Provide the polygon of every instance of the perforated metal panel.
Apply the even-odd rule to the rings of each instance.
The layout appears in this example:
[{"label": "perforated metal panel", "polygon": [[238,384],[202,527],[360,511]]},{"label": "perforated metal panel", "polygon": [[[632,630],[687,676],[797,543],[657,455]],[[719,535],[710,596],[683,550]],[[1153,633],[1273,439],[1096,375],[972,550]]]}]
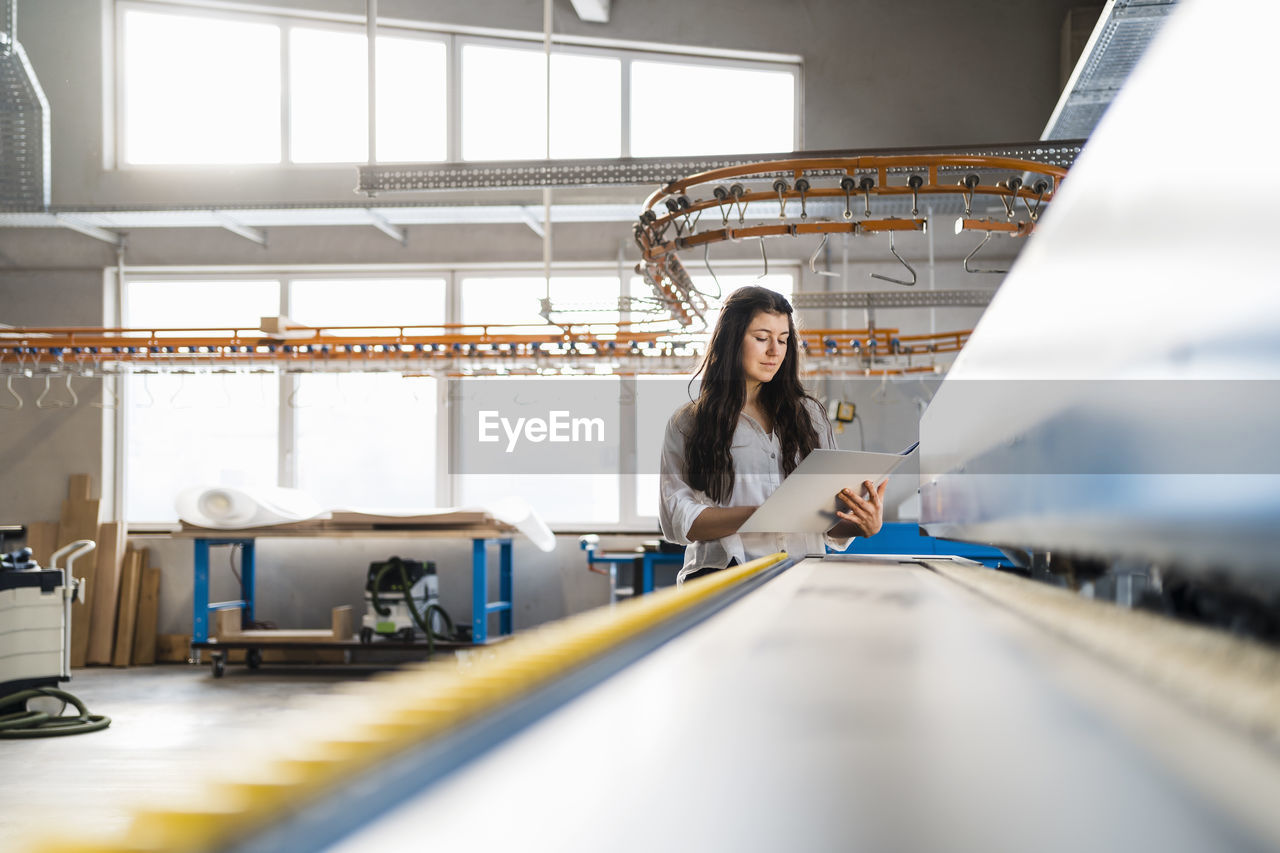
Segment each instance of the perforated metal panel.
[{"label": "perforated metal panel", "polygon": [[[468,163],[369,165],[358,167],[358,191],[373,195],[390,192],[472,189],[519,189],[551,187],[663,185],[698,173],[767,161],[866,155],[917,154],[979,155],[1019,158],[1069,168],[1081,148],[1079,140],[1069,140],[1049,147],[1038,143],[882,150],[781,152],[717,157],[645,158],[614,160],[559,160]],[[834,168],[805,170],[808,177],[841,177],[845,172]],[[773,173],[759,173],[754,179],[766,181],[793,174],[789,169]]]},{"label": "perforated metal panel", "polygon": [[50,205],[50,195],[49,110],[47,101],[27,57],[20,44],[13,42],[6,33],[0,33],[0,205],[12,209],[41,209]]},{"label": "perforated metal panel", "polygon": [[791,300],[794,307],[801,309],[849,309],[955,307],[986,307],[991,301],[994,290],[965,289],[961,290],[859,292],[840,291],[826,292],[799,292],[792,295]]},{"label": "perforated metal panel", "polygon": [[1042,137],[1047,140],[1083,139],[1089,136],[1153,38],[1177,3],[1177,0],[1113,0],[1106,8]]}]

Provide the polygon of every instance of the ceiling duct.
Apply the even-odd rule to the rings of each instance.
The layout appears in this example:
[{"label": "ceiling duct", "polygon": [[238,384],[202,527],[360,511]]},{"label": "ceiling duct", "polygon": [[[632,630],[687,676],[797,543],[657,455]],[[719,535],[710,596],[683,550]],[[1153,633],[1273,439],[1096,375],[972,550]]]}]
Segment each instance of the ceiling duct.
[{"label": "ceiling duct", "polygon": [[4,0],[2,30],[0,34],[0,206],[11,209],[45,209],[51,202],[49,106],[26,54],[16,39],[16,0]]}]

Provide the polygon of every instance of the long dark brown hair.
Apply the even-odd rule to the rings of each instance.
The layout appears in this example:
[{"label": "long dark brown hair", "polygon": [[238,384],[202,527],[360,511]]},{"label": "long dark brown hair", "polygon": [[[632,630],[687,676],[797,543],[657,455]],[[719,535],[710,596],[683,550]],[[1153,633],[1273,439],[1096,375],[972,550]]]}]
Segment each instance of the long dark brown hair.
[{"label": "long dark brown hair", "polygon": [[760,311],[787,316],[789,336],[784,359],[771,381],[761,385],[757,404],[771,420],[782,450],[784,475],[790,474],[798,462],[818,445],[818,435],[805,402],[814,399],[806,393],[799,379],[799,355],[792,307],[783,295],[759,286],[747,286],[734,291],[725,301],[703,361],[690,383],[702,376],[701,390],[692,405],[692,428],[685,438],[685,478],[691,486],[706,493],[716,503],[726,502],[732,494],[735,474],[730,448],[740,414],[746,402],[746,382],[741,364],[743,341],[752,320]]}]

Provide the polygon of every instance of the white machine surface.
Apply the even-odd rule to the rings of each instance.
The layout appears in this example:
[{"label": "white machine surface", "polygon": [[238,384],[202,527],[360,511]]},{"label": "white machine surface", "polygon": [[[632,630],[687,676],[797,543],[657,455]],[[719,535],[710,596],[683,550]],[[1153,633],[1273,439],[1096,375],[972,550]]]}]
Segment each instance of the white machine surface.
[{"label": "white machine surface", "polygon": [[1269,747],[1217,724],[929,567],[928,561],[828,557],[804,560],[328,849],[343,852],[402,848],[429,834],[433,848],[574,851],[732,850],[1009,851],[1220,851],[1274,849],[1280,842],[1280,758]]},{"label": "white machine surface", "polygon": [[1280,447],[1274,436],[1280,413],[1280,289],[1277,285],[1275,236],[1280,228],[1280,172],[1241,155],[1274,148],[1280,123],[1275,110],[1261,107],[1250,81],[1276,80],[1280,64],[1271,36],[1280,28],[1280,4],[1268,0],[1185,0],[1179,2],[1102,119],[921,420],[922,525],[934,536],[1096,558],[1172,566],[1215,579],[1226,574],[1253,589],[1280,590]]},{"label": "white machine surface", "polygon": [[878,485],[909,456],[917,445],[913,445],[906,452],[897,454],[829,449],[816,449],[809,454],[739,529],[737,533],[824,533],[834,525],[836,508],[845,509],[835,496],[844,488],[858,488],[866,480]]}]

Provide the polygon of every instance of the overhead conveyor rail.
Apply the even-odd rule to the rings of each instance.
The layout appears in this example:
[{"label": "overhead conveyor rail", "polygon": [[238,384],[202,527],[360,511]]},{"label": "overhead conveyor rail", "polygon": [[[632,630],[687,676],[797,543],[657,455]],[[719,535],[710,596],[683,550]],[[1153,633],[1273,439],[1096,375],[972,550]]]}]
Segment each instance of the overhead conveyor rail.
[{"label": "overhead conveyor rail", "polygon": [[[0,328],[0,376],[41,375],[89,376],[128,372],[184,372],[196,367],[224,370],[290,370],[317,372],[374,371],[423,372],[454,376],[474,371],[553,372],[582,365],[608,367],[616,372],[689,373],[702,353],[704,341],[652,322],[549,325],[546,332],[530,332],[531,325],[454,324],[438,326],[295,327],[280,335],[247,328],[150,329],[58,327]],[[936,370],[933,364],[915,365],[905,362],[910,356],[957,353],[971,334],[969,330],[903,336],[896,328],[854,329],[800,329],[798,346],[811,357],[806,364],[808,374],[874,375]]]},{"label": "overhead conveyor rail", "polygon": [[[963,270],[975,274],[1004,272],[970,264],[995,233],[1017,238],[1029,235],[1068,171],[1063,165],[997,155],[916,154],[845,156],[797,156],[722,166],[669,182],[649,196],[632,232],[644,259],[636,269],[676,321],[690,326],[705,315],[707,296],[696,287],[676,253],[701,246],[704,262],[710,271],[708,251],[712,244],[757,238],[767,272],[766,237],[822,236],[815,258],[831,235],[890,235],[889,253],[910,274],[907,279],[872,272],[871,277],[910,288],[918,282],[915,270],[897,251],[893,235],[903,232],[924,232],[929,225],[928,206],[931,198],[961,198],[964,214],[955,221],[956,233],[973,232],[985,235],[964,260]],[[873,214],[872,199],[909,202],[909,210],[883,215],[883,202]],[[997,200],[1004,215],[984,216],[975,206],[975,199]],[[774,222],[747,224],[748,212],[765,204]]]}]

